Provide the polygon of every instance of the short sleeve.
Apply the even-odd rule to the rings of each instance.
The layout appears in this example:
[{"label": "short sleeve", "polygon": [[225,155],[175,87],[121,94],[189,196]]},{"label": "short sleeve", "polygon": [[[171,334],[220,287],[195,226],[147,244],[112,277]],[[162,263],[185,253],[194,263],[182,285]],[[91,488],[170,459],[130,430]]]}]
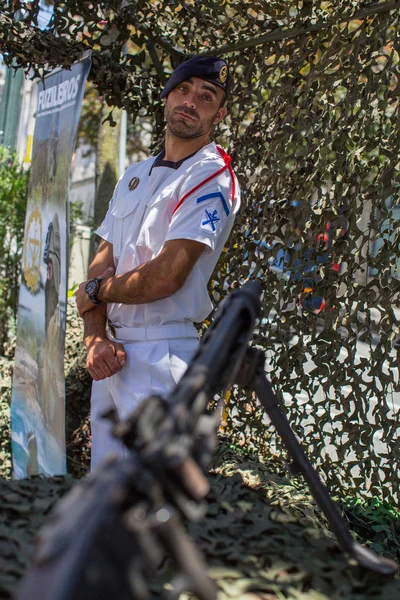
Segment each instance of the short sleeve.
[{"label": "short sleeve", "polygon": [[110,208],[113,200],[111,200],[110,203],[109,208],[101,224],[95,232],[101,238],[110,243],[113,243],[113,228],[114,218],[111,212]]},{"label": "short sleeve", "polygon": [[[194,192],[189,193],[206,179],[210,174],[207,170],[197,169],[198,173],[194,176],[189,176],[184,182],[180,191],[180,198],[184,198],[186,194],[189,194],[174,212],[165,241],[177,239],[189,239],[203,243],[212,251],[216,248],[219,238],[226,228],[232,226],[234,215],[237,211],[238,197],[232,204],[232,193],[233,179],[228,169],[198,187]],[[212,175],[219,169],[214,167],[211,171]]]}]

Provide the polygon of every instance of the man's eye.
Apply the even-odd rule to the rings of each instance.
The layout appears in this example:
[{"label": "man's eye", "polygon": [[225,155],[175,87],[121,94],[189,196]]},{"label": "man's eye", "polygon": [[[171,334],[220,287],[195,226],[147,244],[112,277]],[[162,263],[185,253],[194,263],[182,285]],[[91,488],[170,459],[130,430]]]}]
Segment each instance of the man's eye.
[{"label": "man's eye", "polygon": [[208,102],[212,100],[212,97],[209,95],[203,95],[203,99],[207,101]]}]

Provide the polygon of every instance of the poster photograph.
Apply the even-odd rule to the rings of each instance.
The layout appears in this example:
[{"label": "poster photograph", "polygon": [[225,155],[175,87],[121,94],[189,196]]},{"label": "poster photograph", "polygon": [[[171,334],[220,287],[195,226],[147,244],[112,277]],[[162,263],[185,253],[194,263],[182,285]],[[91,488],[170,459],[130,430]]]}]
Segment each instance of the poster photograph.
[{"label": "poster photograph", "polygon": [[66,473],[64,352],[68,266],[68,191],[71,160],[75,142],[86,79],[90,68],[90,55],[67,70],[57,70],[38,83],[37,103],[25,231],[21,281],[18,310],[17,339],[11,405],[13,476],[18,479],[37,474],[52,475]]}]

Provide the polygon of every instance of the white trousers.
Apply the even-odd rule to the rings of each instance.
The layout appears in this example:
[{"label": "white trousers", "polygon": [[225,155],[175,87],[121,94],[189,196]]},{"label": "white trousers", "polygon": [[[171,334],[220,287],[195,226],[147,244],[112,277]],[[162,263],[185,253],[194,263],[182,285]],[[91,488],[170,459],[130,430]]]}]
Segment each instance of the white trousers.
[{"label": "white trousers", "polygon": [[180,379],[197,348],[199,343],[196,337],[165,340],[147,341],[123,342],[127,353],[127,363],[122,370],[110,377],[100,381],[93,381],[91,400],[91,433],[92,437],[91,470],[110,453],[126,456],[127,451],[124,445],[111,435],[112,423],[101,416],[111,409],[115,410],[119,419],[125,419],[143,401],[150,395],[154,393],[166,397]]}]

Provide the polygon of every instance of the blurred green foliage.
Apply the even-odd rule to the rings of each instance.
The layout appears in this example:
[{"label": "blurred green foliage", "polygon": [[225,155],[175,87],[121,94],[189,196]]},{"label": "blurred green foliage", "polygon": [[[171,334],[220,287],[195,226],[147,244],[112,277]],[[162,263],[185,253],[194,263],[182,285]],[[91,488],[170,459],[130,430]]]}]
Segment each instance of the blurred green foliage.
[{"label": "blurred green foliage", "polygon": [[8,149],[0,146],[0,348],[4,351],[6,343],[9,339],[10,320],[14,320],[17,312],[19,283],[20,279],[25,219],[29,173],[23,169],[19,163],[18,157]]}]

